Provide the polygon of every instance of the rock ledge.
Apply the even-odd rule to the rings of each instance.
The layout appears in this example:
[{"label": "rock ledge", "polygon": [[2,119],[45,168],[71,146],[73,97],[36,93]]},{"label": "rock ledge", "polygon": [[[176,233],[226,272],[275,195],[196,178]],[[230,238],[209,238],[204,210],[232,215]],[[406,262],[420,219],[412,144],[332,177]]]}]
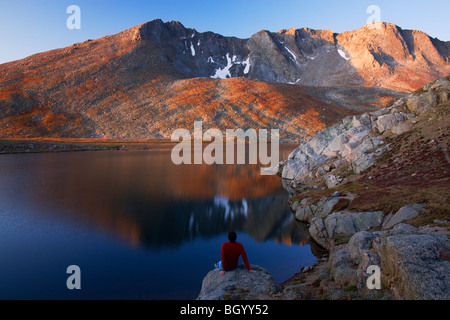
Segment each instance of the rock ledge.
[{"label": "rock ledge", "polygon": [[203,281],[201,291],[197,299],[198,300],[245,300],[266,299],[268,294],[279,291],[279,288],[271,275],[266,269],[256,265],[251,265],[251,268],[257,272],[255,273],[250,273],[244,265],[240,265],[235,270],[227,272],[221,278],[219,269],[214,269],[207,274]]}]

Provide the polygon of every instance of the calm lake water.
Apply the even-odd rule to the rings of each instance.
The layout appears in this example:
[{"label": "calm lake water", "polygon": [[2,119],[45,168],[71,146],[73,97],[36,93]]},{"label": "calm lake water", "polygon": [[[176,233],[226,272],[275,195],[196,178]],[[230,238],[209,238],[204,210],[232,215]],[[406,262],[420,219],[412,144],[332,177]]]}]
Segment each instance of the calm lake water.
[{"label": "calm lake water", "polygon": [[[244,244],[251,264],[261,265],[270,271],[278,283],[288,279],[303,266],[310,265],[316,261],[308,242],[308,235],[305,226],[295,221],[287,203],[288,194],[282,187],[280,178],[275,176],[260,176],[259,166],[245,165],[173,165],[170,157],[171,145],[154,145],[150,151],[116,151],[30,154],[0,155],[0,299],[195,299],[200,291],[202,280],[220,258],[220,245],[227,240],[227,232],[233,228],[238,234],[238,241]],[[68,290],[66,284],[68,276],[66,270],[69,265],[78,265],[81,270],[81,290]],[[282,145],[280,152],[283,159],[294,149],[294,145]]]}]

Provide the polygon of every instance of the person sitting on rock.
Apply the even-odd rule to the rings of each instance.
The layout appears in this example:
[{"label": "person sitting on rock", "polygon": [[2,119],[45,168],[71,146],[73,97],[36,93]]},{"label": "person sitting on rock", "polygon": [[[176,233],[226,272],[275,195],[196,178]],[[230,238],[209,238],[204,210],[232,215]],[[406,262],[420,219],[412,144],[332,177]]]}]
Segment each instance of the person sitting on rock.
[{"label": "person sitting on rock", "polygon": [[238,266],[239,257],[242,256],[243,261],[249,272],[257,272],[252,270],[249,263],[244,247],[241,243],[236,242],[237,236],[235,231],[230,231],[228,235],[229,242],[223,243],[221,247],[221,261],[215,264],[217,268],[222,269],[220,274],[222,278],[226,271],[231,271]]}]

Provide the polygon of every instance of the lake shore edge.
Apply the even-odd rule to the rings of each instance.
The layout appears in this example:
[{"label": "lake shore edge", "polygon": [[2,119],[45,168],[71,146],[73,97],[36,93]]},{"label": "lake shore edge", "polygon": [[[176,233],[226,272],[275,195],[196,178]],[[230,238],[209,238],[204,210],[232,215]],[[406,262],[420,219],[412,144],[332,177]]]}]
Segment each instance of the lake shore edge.
[{"label": "lake shore edge", "polygon": [[166,145],[169,146],[177,143],[164,139],[136,140],[106,139],[88,138],[0,138],[0,154],[44,153],[91,151],[130,151],[149,150],[156,146]]}]

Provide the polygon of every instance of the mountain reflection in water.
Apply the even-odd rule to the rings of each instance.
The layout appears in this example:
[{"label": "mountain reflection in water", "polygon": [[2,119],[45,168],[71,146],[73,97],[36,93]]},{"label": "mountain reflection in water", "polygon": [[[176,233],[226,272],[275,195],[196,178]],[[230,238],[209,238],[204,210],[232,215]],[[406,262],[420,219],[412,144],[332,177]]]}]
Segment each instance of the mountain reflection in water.
[{"label": "mountain reflection in water", "polygon": [[[286,191],[281,187],[281,179],[276,176],[260,176],[260,165],[174,165],[170,158],[170,146],[155,146],[152,151],[52,154],[33,155],[38,171],[33,171],[34,178],[21,185],[22,194],[31,195],[30,199],[20,199],[30,206],[42,206],[39,211],[81,223],[95,226],[113,233],[135,245],[144,245],[156,250],[163,246],[176,246],[199,237],[210,237],[231,230],[244,231],[258,242],[273,238],[277,242],[301,244],[305,242],[307,234],[302,224],[297,223],[289,210]],[[285,158],[294,149],[293,145],[281,145],[280,158]],[[26,170],[28,166],[22,166],[21,159],[17,158],[10,166]],[[8,172],[14,172],[3,167],[2,178],[8,180]],[[21,183],[17,180],[10,183]]]},{"label": "mountain reflection in water", "polygon": [[[169,161],[159,161],[160,172],[151,173],[152,167],[149,167],[147,173],[137,172],[127,174],[125,179],[139,180],[140,184],[130,193],[130,189],[121,191],[121,202],[125,207],[122,211],[140,226],[140,241],[149,247],[156,248],[166,245],[175,246],[191,239],[214,236],[232,229],[244,231],[258,241],[262,241],[271,238],[277,237],[277,241],[296,242],[303,241],[298,234],[292,232],[295,228],[289,228],[288,224],[295,224],[288,210],[286,192],[280,188],[280,179],[274,176],[270,177],[260,175],[259,166],[218,165],[214,166],[202,165],[187,165],[175,166]],[[282,226],[291,234],[284,234],[281,238],[278,231],[274,236],[274,231]],[[146,175],[148,179],[140,179],[139,175]],[[159,155],[167,158],[167,154]],[[154,183],[155,180],[163,183]]]},{"label": "mountain reflection in water", "polygon": [[[260,176],[260,165],[173,165],[170,157],[171,145],[154,145],[147,151],[112,151],[1,155],[0,163],[0,258],[8,263],[0,263],[0,299],[195,299],[199,292],[203,278],[220,256],[220,244],[226,240],[226,233],[232,229],[238,231],[238,241],[244,243],[251,263],[266,267],[278,282],[284,281],[303,266],[313,263],[315,258],[311,251],[315,248],[309,245],[309,235],[303,224],[296,222],[288,204],[288,195],[278,176]],[[72,264],[81,265],[84,290],[74,292],[66,288],[66,267]],[[286,158],[295,146],[281,145],[280,159]]]}]

